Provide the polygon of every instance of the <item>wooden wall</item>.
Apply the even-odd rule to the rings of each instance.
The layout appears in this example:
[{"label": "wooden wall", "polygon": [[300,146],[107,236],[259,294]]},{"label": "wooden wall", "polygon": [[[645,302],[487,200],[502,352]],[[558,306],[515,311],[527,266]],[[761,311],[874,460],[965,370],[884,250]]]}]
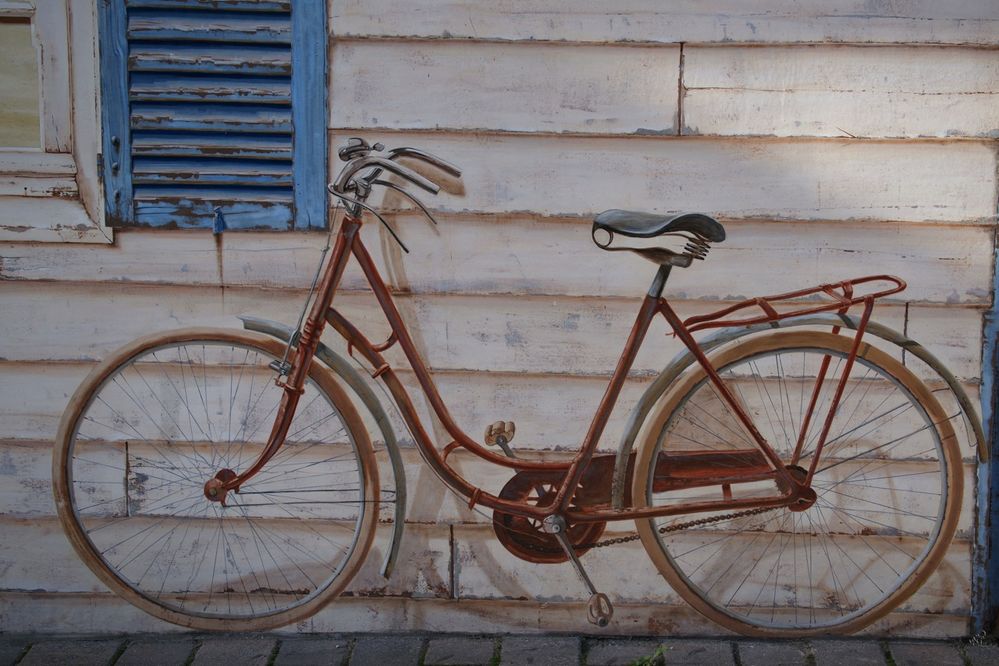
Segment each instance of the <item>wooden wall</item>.
[{"label": "wooden wall", "polygon": [[[705,311],[729,300],[872,272],[895,272],[909,281],[909,290],[876,312],[877,319],[911,334],[943,359],[976,395],[981,371],[982,313],[990,304],[995,242],[999,121],[999,9],[989,0],[962,3],[829,1],[817,13],[792,0],[651,2],[536,1],[528,13],[514,0],[451,1],[331,0],[330,144],[333,149],[351,135],[425,148],[463,167],[465,178],[431,203],[442,223],[436,229],[409,213],[394,218],[412,254],[403,256],[376,224],[364,230],[461,425],[474,435],[497,418],[517,420],[517,445],[543,451],[578,445],[654,268],[640,259],[602,253],[589,240],[589,217],[606,208],[704,211],[722,219],[730,235],[703,264],[675,273],[668,290],[681,314]],[[227,234],[219,251],[206,232],[119,231],[114,246],[18,243],[0,248],[0,631],[171,631],[109,595],[74,556],[57,526],[49,488],[50,443],[67,399],[95,361],[139,333],[195,324],[237,326],[236,314],[251,313],[291,322],[325,239],[314,233]],[[587,631],[583,589],[568,566],[543,567],[519,562],[494,541],[486,519],[450,496],[409,449],[405,453],[412,500],[400,569],[389,583],[379,580],[373,563],[351,589],[356,593],[293,630]],[[622,634],[715,632],[661,585],[639,544],[589,554],[589,573],[619,602],[614,630]],[[876,628],[920,637],[965,634],[971,609],[974,458],[967,448],[965,509],[958,538],[939,573],[901,610]],[[614,449],[631,403],[679,347],[659,327],[640,357],[601,446]],[[348,275],[342,308],[374,329],[385,330],[355,274]],[[466,461],[470,475],[487,480],[489,471]]]}]

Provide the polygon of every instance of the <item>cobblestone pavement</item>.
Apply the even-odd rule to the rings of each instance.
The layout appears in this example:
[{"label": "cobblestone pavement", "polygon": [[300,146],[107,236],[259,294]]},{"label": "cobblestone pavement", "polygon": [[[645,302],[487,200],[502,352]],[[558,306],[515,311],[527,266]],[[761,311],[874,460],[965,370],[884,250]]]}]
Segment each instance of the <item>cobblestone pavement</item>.
[{"label": "cobblestone pavement", "polygon": [[98,637],[67,637],[0,635],[0,666],[15,664],[22,666],[106,666],[155,665],[174,666],[220,664],[228,666],[309,666],[315,664],[346,666],[443,665],[484,665],[605,666],[631,664],[660,650],[666,664],[725,666],[907,666],[927,664],[933,666],[999,666],[999,645],[983,645],[961,641],[930,641],[859,639],[792,641],[705,638],[701,639],[654,639],[596,638],[560,635],[524,636],[393,634],[279,636],[267,634]]}]

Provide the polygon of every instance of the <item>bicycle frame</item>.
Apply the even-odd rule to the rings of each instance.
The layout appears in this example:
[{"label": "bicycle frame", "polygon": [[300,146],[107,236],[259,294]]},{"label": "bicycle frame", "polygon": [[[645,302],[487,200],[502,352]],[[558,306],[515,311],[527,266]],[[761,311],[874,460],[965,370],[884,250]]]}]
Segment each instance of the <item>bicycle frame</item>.
[{"label": "bicycle frame", "polygon": [[[681,321],[662,294],[671,267],[662,265],[643,301],[621,355],[580,448],[572,460],[548,462],[508,457],[492,452],[468,436],[453,420],[401,317],[388,288],[360,238],[361,217],[348,214],[342,222],[310,312],[305,321],[286,380],[276,379],[285,391],[268,442],[258,459],[243,473],[221,472],[204,485],[208,499],[224,501],[226,492],[237,489],[263,468],[284,442],[324,327],[328,322],[347,342],[350,355],[356,350],[372,367],[371,376],[384,380],[425,461],[448,487],[468,498],[468,507],[479,506],[540,520],[558,514],[575,523],[648,518],[710,511],[785,506],[808,502],[809,484],[877,297],[905,289],[905,282],[890,276],[877,276],[744,302],[709,315]],[[689,349],[734,414],[747,429],[772,470],[763,476],[734,473],[727,479],[732,483],[770,477],[786,491],[771,497],[688,502],[656,507],[594,508],[568,508],[593,456],[625,381],[656,314],[662,314],[678,339]],[[864,312],[816,447],[816,454],[805,481],[796,480],[729,390],[691,335],[691,330],[728,325],[722,317],[753,304],[760,307],[764,315],[737,323],[751,324],[814,312],[837,310],[842,313],[859,302],[864,304]],[[460,447],[491,463],[518,471],[547,471],[565,474],[553,500],[547,507],[506,500],[471,484],[447,463],[448,455]],[[386,342],[376,345],[331,305],[349,259],[356,258],[392,331]],[[400,346],[431,406],[452,440],[439,451],[422,423],[409,394],[382,353],[396,344]],[[769,302],[808,294],[821,290],[837,301],[780,315]],[[852,285],[880,279],[895,282],[896,288],[854,298]],[[829,362],[821,366],[815,394],[823,383]],[[794,461],[800,456],[802,443],[799,437]],[[811,418],[816,404],[813,398],[807,417]]]}]

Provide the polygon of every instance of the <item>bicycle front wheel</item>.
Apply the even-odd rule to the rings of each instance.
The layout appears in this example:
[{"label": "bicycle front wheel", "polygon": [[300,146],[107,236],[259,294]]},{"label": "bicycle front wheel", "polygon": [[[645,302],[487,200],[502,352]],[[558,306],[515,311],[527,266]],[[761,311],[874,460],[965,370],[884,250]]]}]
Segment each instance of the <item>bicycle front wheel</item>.
[{"label": "bicycle front wheel", "polygon": [[[814,462],[815,501],[803,510],[773,509],[752,513],[732,509],[638,521],[644,546],[661,573],[681,596],[704,615],[731,630],[750,635],[792,637],[856,631],[883,616],[913,594],[942,560],[957,527],[962,491],[960,456],[950,419],[925,385],[900,363],[877,348],[862,344],[817,462],[816,447],[853,339],[821,332],[790,331],[753,338],[722,350],[711,360],[726,385],[795,478],[804,479]],[[782,491],[771,466],[703,370],[698,367],[670,392],[646,431],[633,480],[633,496],[637,505],[658,506],[695,501],[773,497]]]},{"label": "bicycle front wheel", "polygon": [[245,332],[210,329],[188,329],[150,336],[129,344],[93,371],[73,396],[60,427],[53,462],[54,489],[59,518],[73,546],[90,569],[117,594],[159,618],[194,629],[261,630],[306,618],[340,593],[356,573],[371,543],[378,510],[378,479],[371,445],[362,422],[346,395],[326,370],[313,363],[285,444],[260,472],[226,498],[226,505],[206,499],[204,484],[223,469],[238,473],[250,466],[265,446],[283,394],[267,364],[280,357],[285,347],[274,340]]}]

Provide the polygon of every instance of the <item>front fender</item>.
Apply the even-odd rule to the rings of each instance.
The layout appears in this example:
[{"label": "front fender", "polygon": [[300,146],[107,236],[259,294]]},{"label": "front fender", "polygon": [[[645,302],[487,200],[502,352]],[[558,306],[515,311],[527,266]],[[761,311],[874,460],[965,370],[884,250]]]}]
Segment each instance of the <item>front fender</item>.
[{"label": "front fender", "polygon": [[[336,374],[357,396],[374,419],[385,443],[390,462],[395,484],[395,504],[392,536],[388,550],[382,565],[381,576],[389,578],[395,565],[405,525],[406,499],[406,482],[404,468],[396,437],[389,418],[376,395],[365,380],[349,361],[320,342],[315,356]],[[296,331],[292,327],[281,323],[247,315],[239,317],[246,329],[263,333],[287,342]]]},{"label": "front fender", "polygon": [[[688,349],[678,354],[646,390],[629,415],[617,454],[612,485],[612,504],[615,509],[623,509],[624,495],[629,483],[627,476],[628,461],[635,442],[646,419],[654,406],[679,376],[697,361]],[[868,324],[864,335],[873,335],[900,347],[925,363],[943,379],[959,404],[974,434],[979,461],[988,461],[989,453],[983,429],[973,403],[955,376],[930,352],[917,342],[900,332],[873,321]],[[701,349],[706,352],[744,336],[771,329],[801,326],[838,326],[856,330],[859,322],[855,317],[833,313],[819,313],[741,327],[722,328],[699,342]]]}]

